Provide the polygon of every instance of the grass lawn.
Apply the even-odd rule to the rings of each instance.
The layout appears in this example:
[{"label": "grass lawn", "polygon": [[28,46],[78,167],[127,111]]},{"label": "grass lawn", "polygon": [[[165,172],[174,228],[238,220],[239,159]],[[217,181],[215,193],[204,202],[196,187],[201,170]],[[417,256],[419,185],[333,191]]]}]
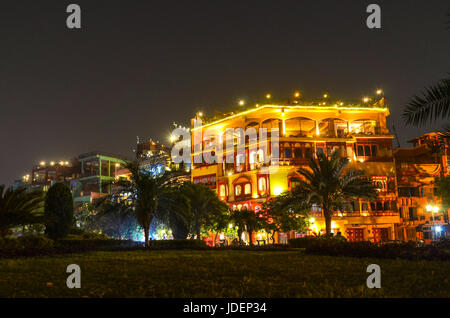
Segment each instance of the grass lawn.
[{"label": "grass lawn", "polygon": [[[0,297],[450,297],[450,263],[441,261],[419,261],[364,259],[307,255],[296,251],[257,252],[245,251],[153,250],[155,251],[98,252],[35,258],[11,259],[0,259]],[[66,287],[66,266],[73,263],[81,266],[81,289],[70,289]],[[370,289],[366,288],[367,266],[373,263],[381,266],[381,289]]]}]

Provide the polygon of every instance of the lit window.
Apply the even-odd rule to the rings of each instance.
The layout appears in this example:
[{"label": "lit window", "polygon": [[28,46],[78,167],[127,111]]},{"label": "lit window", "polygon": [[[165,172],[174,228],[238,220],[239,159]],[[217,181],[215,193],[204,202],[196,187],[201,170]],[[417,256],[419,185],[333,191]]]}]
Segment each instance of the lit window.
[{"label": "lit window", "polygon": [[267,178],[262,177],[260,179],[259,177],[258,184],[258,188],[260,192],[261,193],[265,193],[267,188],[266,179]]},{"label": "lit window", "polygon": [[220,189],[219,193],[221,194],[218,194],[222,197],[225,197],[226,195],[226,190],[225,185],[221,184],[223,185],[220,185]]},{"label": "lit window", "polygon": [[240,185],[236,185],[235,188],[235,194],[236,196],[240,196],[242,191],[242,189]]},{"label": "lit window", "polygon": [[251,187],[250,183],[246,183],[248,184],[245,184],[244,192],[246,195],[251,194]]}]

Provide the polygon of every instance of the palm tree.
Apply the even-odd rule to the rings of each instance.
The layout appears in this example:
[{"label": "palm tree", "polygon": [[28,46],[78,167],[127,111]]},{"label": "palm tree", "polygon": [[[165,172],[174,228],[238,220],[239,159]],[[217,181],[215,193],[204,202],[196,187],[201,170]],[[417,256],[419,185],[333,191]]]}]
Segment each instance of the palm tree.
[{"label": "palm tree", "polygon": [[[407,125],[411,125],[420,126],[429,123],[438,119],[448,119],[450,116],[450,78],[446,78],[427,88],[419,95],[415,95],[406,106],[403,113],[403,117]],[[447,22],[447,29],[450,29],[450,12],[446,14],[449,18]],[[447,131],[450,131],[450,126],[447,126]]]},{"label": "palm tree", "polygon": [[317,160],[310,158],[308,168],[299,167],[298,172],[302,178],[298,179],[299,184],[293,191],[292,195],[284,197],[290,202],[284,203],[288,206],[294,206],[292,201],[296,201],[300,207],[305,203],[309,206],[316,204],[321,206],[325,220],[327,236],[331,233],[331,223],[333,212],[337,210],[341,210],[348,206],[347,202],[357,198],[372,200],[376,198],[376,191],[371,182],[363,178],[364,174],[363,170],[351,169],[346,169],[349,162],[347,158],[341,157],[339,151],[335,150],[329,158],[323,153],[317,155]]},{"label": "palm tree", "polygon": [[[178,177],[178,173],[173,173],[168,171],[158,174],[150,169],[144,169],[137,161],[127,163],[125,166],[131,173],[129,181],[118,181],[122,188],[121,192],[125,194],[129,194],[129,199],[134,209],[137,222],[144,229],[145,245],[149,247],[149,235],[150,225],[153,219],[157,214],[159,210],[163,210],[168,208],[169,204],[173,203],[171,199],[172,189],[181,181]],[[151,158],[149,166],[153,167],[161,164],[164,159],[157,156]]]},{"label": "palm tree", "polygon": [[265,219],[259,217],[256,212],[246,209],[248,208],[244,208],[240,211],[234,211],[233,216],[233,220],[238,227],[239,242],[241,241],[241,237],[243,230],[247,231],[249,240],[249,245],[253,247],[253,233],[258,231],[264,228]]},{"label": "palm tree", "polygon": [[201,229],[215,229],[215,227],[222,227],[225,222],[224,214],[227,214],[229,210],[227,205],[219,199],[215,191],[214,191],[204,184],[195,184],[187,181],[180,189],[181,192],[187,200],[189,208],[189,216],[184,218],[188,223],[192,233],[196,235],[197,239],[201,239]]},{"label": "palm tree", "polygon": [[43,220],[44,194],[39,190],[27,190],[26,188],[22,187],[16,189],[10,188],[5,189],[5,185],[0,185],[0,236],[5,236],[11,228],[18,226],[32,224],[41,223]]},{"label": "palm tree", "polygon": [[102,231],[111,236],[116,237],[121,240],[126,236],[130,229],[130,225],[136,225],[135,221],[133,217],[133,211],[131,206],[123,202],[114,202],[106,200],[98,206],[98,213],[95,215],[96,225],[100,227]]},{"label": "palm tree", "polygon": [[411,125],[420,126],[429,123],[438,119],[448,119],[450,116],[450,78],[444,79],[426,89],[421,95],[415,95],[406,106],[403,113],[403,117],[407,125]]}]

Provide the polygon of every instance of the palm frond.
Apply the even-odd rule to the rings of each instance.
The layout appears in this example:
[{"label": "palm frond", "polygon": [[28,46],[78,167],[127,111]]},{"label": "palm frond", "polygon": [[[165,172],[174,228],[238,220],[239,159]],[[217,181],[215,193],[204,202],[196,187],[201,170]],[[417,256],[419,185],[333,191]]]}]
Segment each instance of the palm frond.
[{"label": "palm frond", "polygon": [[447,119],[450,115],[450,79],[445,79],[440,81],[436,84],[429,87],[420,95],[415,95],[406,106],[403,115],[406,124],[420,126],[437,120],[438,119]]}]

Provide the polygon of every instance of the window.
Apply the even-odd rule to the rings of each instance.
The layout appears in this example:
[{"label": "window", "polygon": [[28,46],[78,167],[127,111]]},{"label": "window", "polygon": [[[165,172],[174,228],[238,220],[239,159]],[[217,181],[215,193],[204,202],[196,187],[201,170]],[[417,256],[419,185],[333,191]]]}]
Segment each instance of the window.
[{"label": "window", "polygon": [[250,195],[251,193],[251,187],[250,183],[246,183],[248,184],[245,184],[244,189],[244,194],[246,195]]},{"label": "window", "polygon": [[365,156],[371,156],[371,149],[369,145],[365,145],[364,148]]},{"label": "window", "polygon": [[260,177],[258,180],[258,189],[261,194],[265,194],[267,189],[267,187],[266,178],[264,177]]},{"label": "window", "polygon": [[372,145],[371,148],[371,150],[372,156],[376,157],[377,155],[377,147],[376,145]]},{"label": "window", "polygon": [[295,178],[290,178],[289,181],[289,189],[292,191],[293,190],[300,185],[300,181]]},{"label": "window", "polygon": [[324,151],[322,147],[318,147],[317,150],[317,155],[325,154],[324,153]]},{"label": "window", "polygon": [[292,158],[292,152],[291,148],[285,148],[284,150],[284,154],[285,158]]},{"label": "window", "polygon": [[302,156],[302,149],[300,148],[295,148],[294,153],[295,158],[302,158],[303,154]]},{"label": "window", "polygon": [[219,196],[221,197],[225,197],[226,195],[226,188],[225,184],[221,184],[219,190]]},{"label": "window", "polygon": [[311,158],[312,156],[312,152],[311,148],[305,148],[305,157],[307,158]]},{"label": "window", "polygon": [[360,144],[357,148],[357,155],[360,156],[364,156],[364,150],[363,146],[360,146]]},{"label": "window", "polygon": [[242,192],[242,190],[241,185],[236,185],[235,188],[235,194],[236,196],[240,196]]}]

